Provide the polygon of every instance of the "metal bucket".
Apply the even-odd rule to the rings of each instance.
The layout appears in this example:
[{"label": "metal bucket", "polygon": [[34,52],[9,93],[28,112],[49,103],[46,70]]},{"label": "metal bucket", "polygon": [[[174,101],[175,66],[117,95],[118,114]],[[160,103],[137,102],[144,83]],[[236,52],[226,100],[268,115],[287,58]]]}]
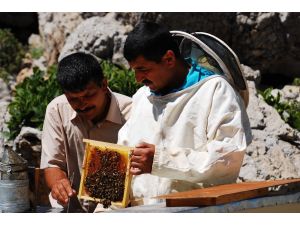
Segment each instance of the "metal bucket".
[{"label": "metal bucket", "polygon": [[0,162],[0,212],[24,212],[30,208],[29,199],[29,183],[27,169],[27,161],[25,160],[10,148],[5,146],[3,156]]},{"label": "metal bucket", "polygon": [[28,178],[27,180],[0,180],[0,212],[4,213],[7,212],[23,212],[29,209],[30,207],[29,200],[28,195],[29,197],[29,192],[28,188],[29,184]]}]

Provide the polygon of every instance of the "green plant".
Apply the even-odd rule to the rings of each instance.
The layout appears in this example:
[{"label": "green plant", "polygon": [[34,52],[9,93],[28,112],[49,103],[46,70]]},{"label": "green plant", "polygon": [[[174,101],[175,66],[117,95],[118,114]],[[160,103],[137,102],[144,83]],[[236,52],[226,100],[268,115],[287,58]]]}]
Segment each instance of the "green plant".
[{"label": "green plant", "polygon": [[4,69],[5,68],[0,67],[0,78],[3,79],[4,82],[8,83],[10,74]]},{"label": "green plant", "polygon": [[62,92],[56,80],[56,66],[53,66],[48,69],[46,74],[42,71],[35,67],[33,75],[27,78],[20,84],[16,86],[15,96],[13,100],[8,107],[11,117],[7,124],[9,129],[9,134],[7,135],[9,139],[14,139],[18,135],[20,131],[22,126],[28,126],[37,128],[42,129],[43,122],[46,109],[49,102],[55,97],[61,94]]},{"label": "green plant", "polygon": [[44,51],[44,49],[42,48],[30,48],[29,50],[31,55],[33,59],[38,59],[43,55]]},{"label": "green plant", "polygon": [[265,90],[260,92],[259,92],[267,103],[275,108],[280,115],[281,115],[282,119],[293,127],[300,131],[300,102],[294,101],[283,101],[282,102],[280,93],[277,94],[277,96],[273,96],[271,92],[272,92],[273,88],[269,88]]},{"label": "green plant", "polygon": [[134,72],[131,70],[124,69],[117,66],[108,61],[101,61],[100,65],[101,65],[104,75],[107,78],[110,89],[115,92],[123,94],[128,96],[132,96],[137,90],[137,89],[142,86],[136,83]]},{"label": "green plant", "polygon": [[300,86],[300,78],[295,78],[292,84],[298,86]]},{"label": "green plant", "polygon": [[16,74],[19,70],[21,66],[22,60],[25,54],[25,50],[21,43],[20,43],[8,29],[0,29],[0,77],[4,79],[5,80],[7,80],[9,75],[11,75]]}]

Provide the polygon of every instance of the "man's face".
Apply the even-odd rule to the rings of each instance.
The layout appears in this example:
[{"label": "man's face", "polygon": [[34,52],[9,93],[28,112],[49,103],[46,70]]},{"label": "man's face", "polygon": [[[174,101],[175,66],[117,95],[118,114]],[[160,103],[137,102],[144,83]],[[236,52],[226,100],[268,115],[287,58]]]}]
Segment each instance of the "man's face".
[{"label": "man's face", "polygon": [[107,101],[106,99],[108,95],[107,96],[108,91],[107,84],[106,80],[104,80],[100,88],[97,84],[96,84],[92,82],[89,83],[83,91],[75,92],[65,92],[65,96],[66,96],[69,103],[76,112],[81,116],[87,119],[88,120],[93,120],[102,115],[105,110],[105,108]]},{"label": "man's face", "polygon": [[174,67],[172,59],[170,64],[170,60],[166,55],[164,56],[163,56],[161,61],[158,63],[154,61],[150,61],[146,59],[142,56],[138,56],[134,61],[129,62],[130,66],[135,72],[135,76],[138,83],[141,83],[149,87],[151,91],[162,93],[168,89],[169,89],[173,82],[171,81],[174,79],[172,69]]}]

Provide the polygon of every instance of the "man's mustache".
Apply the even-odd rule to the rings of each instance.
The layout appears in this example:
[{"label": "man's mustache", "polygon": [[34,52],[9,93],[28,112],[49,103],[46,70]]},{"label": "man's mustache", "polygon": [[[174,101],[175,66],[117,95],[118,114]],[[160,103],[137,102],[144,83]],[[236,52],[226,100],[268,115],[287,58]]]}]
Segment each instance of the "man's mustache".
[{"label": "man's mustache", "polygon": [[148,85],[152,83],[150,80],[146,79],[145,79],[141,82],[145,85]]},{"label": "man's mustache", "polygon": [[92,107],[88,107],[82,110],[80,109],[79,109],[74,110],[78,113],[84,113],[91,110],[92,109],[96,107],[94,106],[90,106]]}]

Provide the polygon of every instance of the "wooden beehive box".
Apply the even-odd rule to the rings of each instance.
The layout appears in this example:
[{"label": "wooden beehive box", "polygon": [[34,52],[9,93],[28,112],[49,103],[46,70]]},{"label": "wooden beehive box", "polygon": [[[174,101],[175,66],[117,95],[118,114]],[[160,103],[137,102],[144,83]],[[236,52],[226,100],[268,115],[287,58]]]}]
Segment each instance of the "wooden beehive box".
[{"label": "wooden beehive box", "polygon": [[83,141],[86,143],[84,160],[83,162],[81,179],[78,197],[81,199],[85,199],[102,203],[106,207],[110,205],[110,204],[118,207],[127,207],[129,203],[129,194],[132,175],[129,173],[132,148],[115,144],[84,139]]}]

